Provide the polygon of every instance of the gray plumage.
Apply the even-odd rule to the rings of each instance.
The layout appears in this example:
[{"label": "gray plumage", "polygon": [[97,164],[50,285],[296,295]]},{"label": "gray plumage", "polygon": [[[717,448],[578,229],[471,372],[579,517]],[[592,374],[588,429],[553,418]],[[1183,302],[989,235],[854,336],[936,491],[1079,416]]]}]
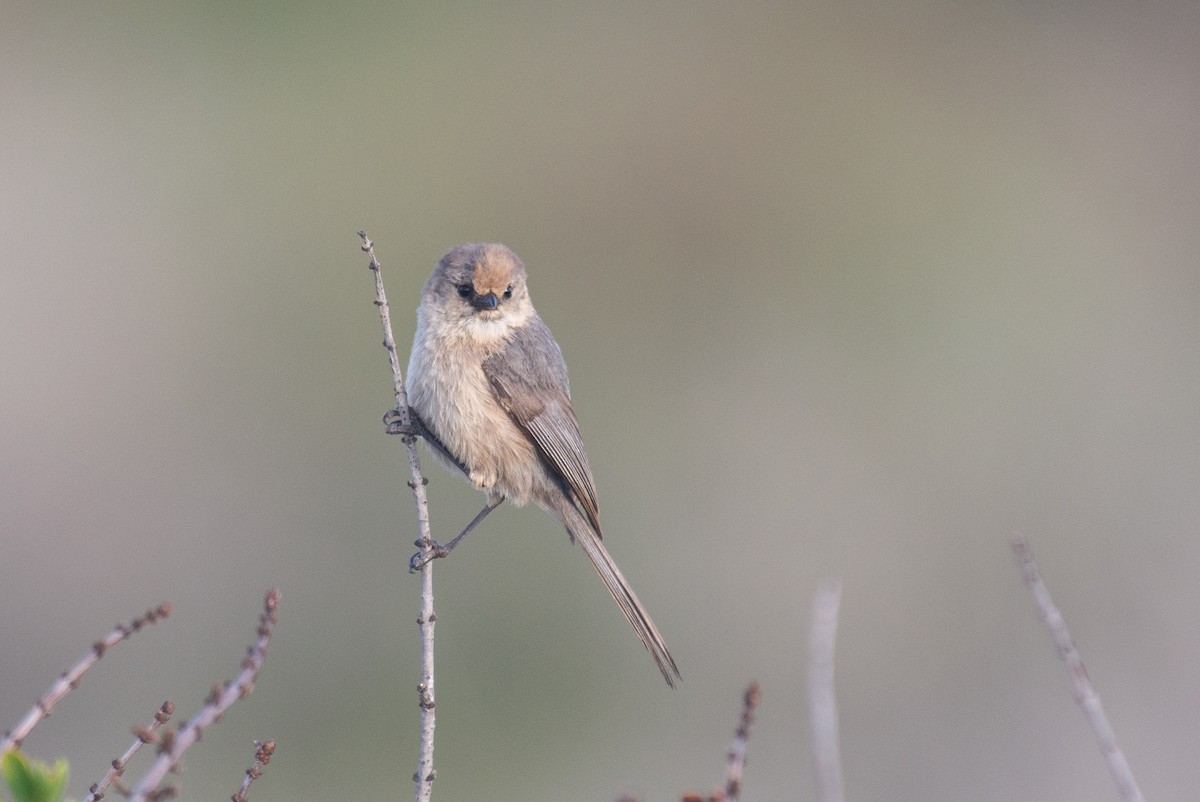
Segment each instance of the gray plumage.
[{"label": "gray plumage", "polygon": [[518,507],[531,500],[555,516],[580,546],[671,686],[681,676],[664,640],[602,543],[596,487],[571,403],[567,371],[560,348],[530,302],[523,263],[506,246],[474,244],[456,247],[445,255],[423,289],[407,382],[409,402],[435,441],[434,454],[452,470],[463,470],[475,485],[489,495],[489,505],[505,498]]},{"label": "gray plumage", "polygon": [[534,317],[523,327],[515,332],[500,352],[484,361],[483,367],[499,404],[532,439],[542,457],[563,481],[563,488],[588,519],[599,537],[601,532],[596,488],[576,418],[571,407],[566,366],[559,347],[541,318]]}]

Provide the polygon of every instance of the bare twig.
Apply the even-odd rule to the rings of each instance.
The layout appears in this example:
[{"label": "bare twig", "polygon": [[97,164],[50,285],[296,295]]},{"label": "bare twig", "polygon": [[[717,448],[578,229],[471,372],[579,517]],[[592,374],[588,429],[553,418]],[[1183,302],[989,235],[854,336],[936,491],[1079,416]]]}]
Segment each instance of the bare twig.
[{"label": "bare twig", "polygon": [[255,741],[255,760],[251,767],[246,770],[244,779],[238,791],[231,798],[232,802],[245,802],[250,785],[262,775],[262,767],[268,765],[277,745],[273,739],[265,742]]},{"label": "bare twig", "polygon": [[417,688],[420,712],[418,758],[418,765],[413,777],[416,787],[416,802],[429,802],[436,773],[433,767],[435,716],[434,638],[436,617],[433,607],[433,542],[430,529],[426,484],[419,462],[416,446],[415,425],[409,408],[398,355],[390,321],[390,316],[379,263],[373,249],[373,244],[364,230],[358,233],[363,242],[362,248],[370,257],[369,266],[374,276],[377,304],[384,333],[384,344],[392,372],[396,406],[395,411],[406,448],[410,470],[410,485],[416,501],[419,538],[416,544],[422,551],[420,610],[417,621],[421,635],[421,669]]},{"label": "bare twig", "polygon": [[277,608],[280,597],[278,589],[272,589],[265,595],[263,612],[260,616],[256,642],[249,650],[242,664],[242,670],[236,678],[222,686],[214,686],[209,697],[199,711],[174,733],[167,732],[160,740],[160,754],[130,793],[130,802],[144,802],[163,798],[172,793],[167,789],[157,789],[164,777],[177,765],[185,750],[198,740],[206,728],[218,720],[231,705],[252,692],[257,675],[265,659],[267,649],[277,618]]},{"label": "bare twig", "polygon": [[821,584],[814,597],[809,644],[809,700],[812,746],[815,768],[817,802],[843,802],[845,795],[840,759],[838,715],[834,685],[834,653],[841,589],[841,581],[833,580]]},{"label": "bare twig", "polygon": [[92,785],[84,802],[99,802],[104,796],[109,786],[117,781],[124,771],[129,762],[143,744],[157,742],[158,738],[157,733],[160,727],[169,720],[174,711],[174,705],[168,700],[164,702],[160,708],[155,714],[153,721],[146,727],[135,727],[134,732],[136,739],[120,757],[112,761],[110,770],[106,774],[99,782]]},{"label": "bare twig", "polygon": [[[742,711],[733,741],[727,754],[726,775],[725,788],[718,788],[708,795],[692,791],[683,792],[680,802],[737,802],[741,791],[746,761],[746,751],[755,712],[761,698],[761,688],[757,682],[751,681],[744,692]],[[633,797],[626,796],[621,798],[620,802],[633,802]]]},{"label": "bare twig", "polygon": [[1033,595],[1041,617],[1051,633],[1061,660],[1065,663],[1075,699],[1083,711],[1092,728],[1109,771],[1123,800],[1127,802],[1143,802],[1144,799],[1126,759],[1116,742],[1116,736],[1105,714],[1099,697],[1087,673],[1081,658],[1072,640],[1062,615],[1053,602],[1047,587],[1041,577],[1029,546],[1022,536],[1014,537],[1011,545],[1019,564],[1025,583]]},{"label": "bare twig", "polygon": [[749,738],[754,712],[761,698],[761,688],[757,682],[751,682],[746,689],[743,698],[743,711],[728,756],[726,778],[726,797],[729,802],[735,802],[739,799],[746,760],[746,749]]},{"label": "bare twig", "polygon": [[77,686],[83,674],[103,656],[109,648],[124,640],[144,627],[170,615],[170,604],[165,603],[126,624],[119,624],[101,640],[94,643],[88,652],[73,666],[64,672],[61,676],[27,713],[17,726],[0,739],[0,754],[12,748],[19,748],[32,729],[44,718],[49,716],[54,705],[69,691]]}]

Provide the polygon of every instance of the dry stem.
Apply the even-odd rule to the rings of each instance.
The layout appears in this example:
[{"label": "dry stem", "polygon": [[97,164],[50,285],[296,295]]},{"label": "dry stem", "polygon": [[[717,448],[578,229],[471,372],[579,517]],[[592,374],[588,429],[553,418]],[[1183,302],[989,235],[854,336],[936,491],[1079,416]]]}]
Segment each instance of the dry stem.
[{"label": "dry stem", "polygon": [[118,625],[101,640],[94,643],[89,651],[73,666],[64,672],[61,676],[27,713],[20,723],[0,740],[0,753],[20,747],[35,725],[49,715],[54,705],[73,688],[77,686],[83,674],[105,655],[108,649],[127,638],[144,627],[170,615],[170,604],[165,603],[128,623]]},{"label": "dry stem", "polygon": [[362,248],[370,257],[369,266],[374,276],[376,292],[376,305],[379,310],[384,334],[384,344],[392,371],[396,410],[406,449],[410,470],[410,485],[416,501],[419,538],[417,542],[425,559],[421,569],[420,613],[417,620],[421,635],[421,669],[417,688],[420,712],[418,758],[418,766],[413,776],[417,802],[429,802],[432,792],[432,783],[436,775],[433,767],[435,714],[434,638],[436,617],[433,607],[433,561],[426,484],[418,459],[414,422],[410,413],[381,273],[381,266],[374,253],[373,244],[364,230],[358,233],[363,242]]},{"label": "dry stem", "polygon": [[841,589],[841,581],[833,580],[821,584],[814,597],[809,646],[809,702],[813,757],[815,766],[816,798],[819,802],[843,802],[845,796],[840,757],[838,716],[834,683],[834,653]]},{"label": "dry stem", "polygon": [[147,727],[134,727],[136,739],[120,757],[112,761],[110,769],[101,780],[91,786],[83,802],[99,802],[104,796],[109,786],[117,781],[124,771],[129,762],[143,744],[157,742],[157,732],[170,718],[174,711],[174,705],[167,699],[155,714],[153,721]]},{"label": "dry stem", "polygon": [[176,766],[186,749],[199,740],[204,730],[220,718],[231,705],[252,692],[256,678],[265,658],[268,645],[277,619],[276,614],[280,595],[278,589],[272,589],[265,595],[263,612],[260,616],[256,642],[249,650],[242,664],[242,670],[236,678],[219,687],[215,687],[205,703],[197,713],[176,731],[160,738],[160,754],[132,791],[129,798],[130,802],[142,802],[163,797],[165,789],[156,790],[168,772]]},{"label": "dry stem", "polygon": [[1144,802],[1144,798],[1136,782],[1129,764],[1116,742],[1116,736],[1104,712],[1102,704],[1070,635],[1063,616],[1052,600],[1047,587],[1041,577],[1029,546],[1022,536],[1014,537],[1011,545],[1020,567],[1025,583],[1033,595],[1041,617],[1051,633],[1060,658],[1066,665],[1074,696],[1090,724],[1110,773],[1124,802]]}]

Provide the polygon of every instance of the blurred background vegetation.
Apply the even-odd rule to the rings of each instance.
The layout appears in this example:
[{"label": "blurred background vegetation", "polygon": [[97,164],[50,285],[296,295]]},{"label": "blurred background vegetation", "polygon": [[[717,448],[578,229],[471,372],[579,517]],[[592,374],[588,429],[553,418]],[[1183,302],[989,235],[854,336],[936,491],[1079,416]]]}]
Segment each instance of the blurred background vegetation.
[{"label": "blurred background vegetation", "polygon": [[[62,669],[116,622],[169,599],[175,615],[112,652],[26,744],[35,756],[71,758],[71,792],[79,797],[167,697],[187,716],[213,683],[234,675],[268,586],[283,588],[279,627],[257,690],[188,754],[183,798],[217,798],[234,792],[259,737],[279,744],[254,800],[408,798],[415,761],[416,583],[404,570],[416,529],[402,447],[381,431],[391,387],[358,228],[375,238],[405,351],[420,287],[442,252],[462,241],[505,241],[527,262],[534,301],[562,344],[598,484],[610,547],[672,646],[686,681],[670,693],[582,557],[549,518],[531,509],[499,511],[438,573],[438,799],[610,800],[627,791],[649,802],[718,784],[746,681],[764,686],[745,784],[747,801],[810,798],[803,679],[809,597],[823,576],[845,580],[837,665],[847,789],[854,799],[1047,800],[1113,798],[1107,775],[1007,549],[1012,531],[1028,535],[1148,798],[1188,798],[1200,784],[1200,583],[1200,309],[1200,10],[1194,2],[851,3],[207,3],[6,3],[0,41],[0,526],[0,728],[12,725]],[[451,534],[477,510],[481,496],[428,461],[435,532]]]}]

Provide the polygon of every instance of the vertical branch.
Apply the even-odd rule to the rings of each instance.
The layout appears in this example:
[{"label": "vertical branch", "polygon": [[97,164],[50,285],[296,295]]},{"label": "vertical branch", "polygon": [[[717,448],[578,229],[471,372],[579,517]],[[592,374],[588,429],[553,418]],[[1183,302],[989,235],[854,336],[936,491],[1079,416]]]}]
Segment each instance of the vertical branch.
[{"label": "vertical branch", "polygon": [[[743,694],[742,710],[734,737],[726,756],[726,775],[724,788],[718,788],[708,795],[692,791],[685,791],[681,797],[681,802],[738,802],[741,793],[747,759],[747,748],[755,712],[761,700],[761,688],[758,682],[750,681]],[[636,802],[632,796],[622,796],[618,802]]]},{"label": "vertical branch", "polygon": [[755,711],[761,699],[761,688],[758,683],[752,681],[747,687],[743,696],[743,709],[727,759],[725,798],[729,802],[737,802],[740,798],[746,762],[746,751]]},{"label": "vertical branch", "polygon": [[818,802],[843,802],[845,795],[840,759],[837,710],[834,686],[834,650],[841,590],[841,581],[833,580],[822,584],[814,597],[809,646],[809,705]]},{"label": "vertical branch", "polygon": [[1075,699],[1091,725],[1109,771],[1123,800],[1127,802],[1143,802],[1144,799],[1126,759],[1116,742],[1116,736],[1104,712],[1101,702],[1069,633],[1063,616],[1052,600],[1047,587],[1041,577],[1028,544],[1019,534],[1013,540],[1011,545],[1018,562],[1025,583],[1033,595],[1041,618],[1051,632],[1059,656],[1066,666]]},{"label": "vertical branch", "polygon": [[413,777],[416,787],[416,802],[429,802],[432,793],[435,716],[434,638],[436,617],[433,607],[433,564],[426,484],[419,462],[416,446],[415,423],[410,412],[398,355],[390,321],[390,316],[379,263],[373,251],[373,244],[364,230],[358,233],[363,242],[362,250],[370,256],[369,266],[374,276],[377,304],[384,333],[384,346],[387,351],[394,382],[396,431],[402,433],[410,468],[410,485],[416,501],[419,536],[417,543],[426,559],[421,568],[420,612],[417,620],[421,635],[421,664],[418,694],[420,711],[418,765]]}]

